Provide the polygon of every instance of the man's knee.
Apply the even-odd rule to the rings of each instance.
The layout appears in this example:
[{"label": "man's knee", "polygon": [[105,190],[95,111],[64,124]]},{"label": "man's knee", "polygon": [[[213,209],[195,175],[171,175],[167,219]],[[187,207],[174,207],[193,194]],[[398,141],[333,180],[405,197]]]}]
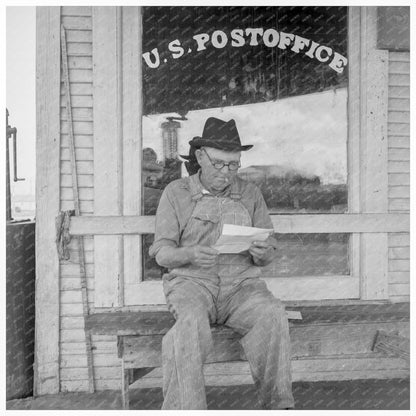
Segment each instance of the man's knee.
[{"label": "man's knee", "polygon": [[285,307],[282,302],[278,299],[273,299],[260,306],[256,310],[256,320],[260,320],[263,322],[272,324],[282,319],[286,318],[286,314]]},{"label": "man's knee", "polygon": [[172,305],[172,304],[168,305],[168,308],[175,318],[176,321],[180,321],[178,320],[189,322],[195,321],[197,324],[206,320],[209,321],[209,316],[207,308],[203,305],[192,302],[188,302],[190,303]]}]

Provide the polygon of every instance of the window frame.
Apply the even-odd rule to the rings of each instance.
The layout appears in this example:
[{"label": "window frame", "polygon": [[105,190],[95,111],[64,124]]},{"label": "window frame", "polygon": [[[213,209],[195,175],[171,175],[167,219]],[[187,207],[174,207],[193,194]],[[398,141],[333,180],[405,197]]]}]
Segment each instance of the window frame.
[{"label": "window frame", "polygon": [[[141,87],[141,9],[137,7],[93,9],[93,26],[95,20],[97,31],[93,30],[94,89],[95,185],[95,215],[140,215],[141,187],[141,111],[142,106]],[[348,110],[348,214],[336,214],[341,216],[356,213],[387,213],[387,140],[382,139],[387,136],[387,96],[388,52],[376,50],[377,18],[377,7],[348,7],[348,47],[349,53]],[[351,274],[347,276],[321,276],[278,278],[265,279],[272,292],[284,300],[341,299],[388,299],[387,282],[387,232],[353,232],[350,238],[350,248]],[[95,308],[115,307],[131,309],[143,305],[165,305],[161,281],[142,281],[141,235],[130,235],[95,236]],[[148,232],[154,218],[141,216],[140,234]],[[108,45],[114,45],[114,58],[110,66],[108,57]],[[113,190],[110,203],[108,197],[108,176],[113,180]],[[108,85],[104,84],[106,79],[114,81],[109,84],[115,103],[108,99]],[[272,220],[276,226],[282,216],[274,213]],[[105,155],[103,163],[97,163],[98,155]],[[323,224],[321,232],[333,232]],[[304,288],[304,299],[299,293],[299,287]],[[294,222],[302,215],[291,215]],[[117,117],[109,117],[115,112]]]}]

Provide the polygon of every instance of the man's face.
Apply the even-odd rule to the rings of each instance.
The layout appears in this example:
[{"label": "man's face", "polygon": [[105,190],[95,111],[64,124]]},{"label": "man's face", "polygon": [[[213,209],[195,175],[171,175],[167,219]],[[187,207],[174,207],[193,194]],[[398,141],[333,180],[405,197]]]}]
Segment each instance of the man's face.
[{"label": "man's face", "polygon": [[229,185],[233,177],[237,174],[237,170],[233,171],[229,169],[229,166],[224,166],[220,169],[215,168],[213,164],[221,162],[229,163],[233,162],[238,164],[240,161],[241,151],[234,151],[230,152],[208,147],[204,147],[196,151],[197,160],[201,167],[201,179],[204,185],[215,191],[222,191]]}]

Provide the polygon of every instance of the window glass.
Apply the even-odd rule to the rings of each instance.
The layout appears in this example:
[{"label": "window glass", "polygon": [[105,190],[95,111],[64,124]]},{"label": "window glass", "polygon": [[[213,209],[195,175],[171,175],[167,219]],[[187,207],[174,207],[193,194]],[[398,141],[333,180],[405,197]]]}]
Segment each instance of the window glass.
[{"label": "window glass", "polygon": [[[341,213],[347,211],[347,123],[348,79],[345,67],[347,55],[347,7],[144,7],[143,50],[144,54],[143,77],[144,112],[143,123],[143,215],[154,215],[163,189],[171,181],[187,175],[182,155],[188,155],[190,139],[201,134],[206,119],[211,116],[226,120],[234,118],[243,144],[254,144],[253,149],[242,153],[240,176],[257,184],[261,190],[271,214],[288,213]],[[348,246],[349,235],[341,234],[276,234],[279,244],[279,257],[264,271],[266,276],[349,275]],[[163,271],[147,253],[154,236],[148,235],[143,237],[144,279],[159,279]]]}]

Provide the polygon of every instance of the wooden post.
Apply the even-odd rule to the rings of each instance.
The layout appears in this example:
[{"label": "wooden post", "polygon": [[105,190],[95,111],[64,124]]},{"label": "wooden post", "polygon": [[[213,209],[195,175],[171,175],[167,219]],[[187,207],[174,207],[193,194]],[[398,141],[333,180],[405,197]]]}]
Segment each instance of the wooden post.
[{"label": "wooden post", "polygon": [[[360,154],[361,158],[360,175],[360,198],[361,212],[368,213],[388,213],[388,142],[387,138],[388,96],[388,51],[376,50],[377,26],[377,7],[361,7],[361,94],[360,105],[361,109],[360,134]],[[374,235],[370,234],[361,234],[361,299],[388,299],[388,238],[387,233]]]},{"label": "wooden post", "polygon": [[[121,7],[93,7],[93,71],[94,81],[93,92],[94,124],[94,215],[122,215],[122,179],[123,175],[122,156],[122,128],[121,124],[122,108],[122,82],[120,41],[121,37]],[[116,307],[122,305],[123,299],[119,297],[119,289],[123,282],[123,243],[122,236],[94,236],[95,297],[95,307]]]},{"label": "wooden post", "polygon": [[52,394],[58,393],[60,388],[59,363],[59,312],[60,308],[59,275],[59,262],[55,242],[55,218],[59,211],[60,187],[60,7],[38,7],[37,11],[36,88],[36,109],[37,117],[36,160],[37,164],[36,175],[36,289],[35,300],[36,310],[34,388],[34,395]]}]

